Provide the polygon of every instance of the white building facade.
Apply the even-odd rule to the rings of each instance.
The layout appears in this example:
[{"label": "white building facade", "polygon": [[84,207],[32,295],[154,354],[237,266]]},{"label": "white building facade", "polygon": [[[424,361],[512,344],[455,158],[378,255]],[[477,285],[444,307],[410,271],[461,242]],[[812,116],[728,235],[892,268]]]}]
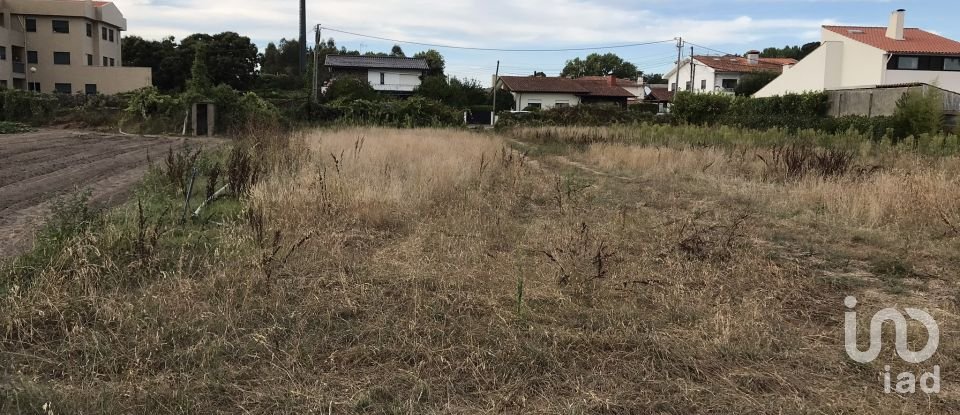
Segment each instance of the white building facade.
[{"label": "white building facade", "polygon": [[821,46],[781,76],[756,93],[754,97],[765,97],[795,93],[913,83],[928,83],[950,91],[960,92],[960,43],[920,29],[904,27],[905,11],[901,9],[892,13],[887,27],[823,26]]},{"label": "white building facade", "polygon": [[700,93],[722,93],[733,94],[740,81],[746,76],[760,72],[782,73],[796,63],[794,59],[774,58],[761,58],[758,51],[748,51],[744,57],[731,55],[721,56],[695,55],[682,61],[680,65],[674,68],[664,76],[668,81],[668,90],[673,92],[680,91],[690,91]]},{"label": "white building facade", "polygon": [[422,78],[429,68],[425,59],[400,57],[346,55],[327,55],[324,64],[331,73],[331,79],[348,77],[367,81],[376,91],[387,94],[400,95],[411,95],[415,89],[421,85]]}]

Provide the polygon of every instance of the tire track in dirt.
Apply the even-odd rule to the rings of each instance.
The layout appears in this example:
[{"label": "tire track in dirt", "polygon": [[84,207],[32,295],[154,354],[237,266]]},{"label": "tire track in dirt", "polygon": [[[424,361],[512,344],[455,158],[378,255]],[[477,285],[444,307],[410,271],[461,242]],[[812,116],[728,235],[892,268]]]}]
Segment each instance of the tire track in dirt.
[{"label": "tire track in dirt", "polygon": [[131,187],[140,180],[148,167],[147,155],[157,155],[158,162],[169,146],[178,147],[187,141],[195,147],[205,148],[225,142],[217,139],[201,140],[179,137],[113,135],[62,130],[45,130],[38,132],[0,136],[0,258],[11,256],[28,247],[36,229],[44,222],[54,199],[70,193],[79,187],[91,189],[91,204],[106,207],[122,202],[131,192]]},{"label": "tire track in dirt", "polygon": [[[25,160],[16,160],[12,161],[9,168],[4,168],[0,175],[0,188],[18,183],[20,181],[39,176],[65,168],[70,165],[83,164],[88,164],[99,160],[117,156],[128,151],[149,146],[153,147],[156,140],[128,140],[113,142],[99,142],[92,145],[71,146],[63,148],[51,148],[37,152],[32,152],[35,156]],[[63,150],[71,150],[69,156],[63,157]]]}]

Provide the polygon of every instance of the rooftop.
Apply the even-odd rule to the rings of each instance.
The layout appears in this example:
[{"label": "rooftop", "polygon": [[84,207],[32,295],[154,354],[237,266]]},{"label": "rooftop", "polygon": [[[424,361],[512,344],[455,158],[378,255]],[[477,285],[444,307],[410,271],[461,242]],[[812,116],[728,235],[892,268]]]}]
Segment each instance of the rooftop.
[{"label": "rooftop", "polygon": [[417,58],[373,56],[344,55],[327,55],[325,59],[324,65],[330,67],[364,68],[385,69],[403,69],[428,70],[429,68],[425,59]]},{"label": "rooftop", "polygon": [[500,80],[508,90],[515,92],[567,93],[576,95],[606,97],[635,97],[621,86],[611,86],[607,77],[599,80],[582,78],[574,79],[562,77],[512,76],[501,76]]},{"label": "rooftop", "polygon": [[733,72],[744,73],[768,71],[782,73],[784,66],[796,64],[797,60],[789,58],[759,58],[759,62],[752,64],[744,57],[732,55],[719,56],[703,55],[695,55],[694,59],[718,72]]},{"label": "rooftop", "polygon": [[960,54],[960,42],[955,41],[917,28],[904,28],[904,40],[891,39],[886,36],[887,27],[837,26],[823,26],[824,29],[890,53],[944,54]]}]

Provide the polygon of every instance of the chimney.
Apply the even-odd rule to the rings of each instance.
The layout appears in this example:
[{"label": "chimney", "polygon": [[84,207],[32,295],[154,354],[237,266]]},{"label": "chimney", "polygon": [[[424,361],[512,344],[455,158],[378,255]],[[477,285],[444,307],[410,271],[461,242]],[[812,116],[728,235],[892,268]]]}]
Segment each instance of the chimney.
[{"label": "chimney", "polygon": [[889,24],[886,33],[886,37],[895,40],[904,40],[905,11],[905,9],[899,9],[893,12],[892,12],[889,20]]},{"label": "chimney", "polygon": [[759,62],[760,52],[756,50],[751,50],[746,53],[746,57],[749,65],[757,65]]},{"label": "chimney", "polygon": [[608,78],[608,82],[609,86],[618,86],[617,79],[615,75],[609,75]]}]

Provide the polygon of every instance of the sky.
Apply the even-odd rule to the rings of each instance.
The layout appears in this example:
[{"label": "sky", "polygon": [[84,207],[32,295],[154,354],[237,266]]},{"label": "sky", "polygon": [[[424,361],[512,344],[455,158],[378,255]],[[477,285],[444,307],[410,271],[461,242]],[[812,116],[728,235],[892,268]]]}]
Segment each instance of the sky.
[{"label": "sky", "polygon": [[[586,48],[665,41],[661,43],[623,48],[556,52],[509,52],[437,48],[445,57],[448,75],[476,79],[488,85],[499,61],[502,75],[529,75],[537,71],[557,76],[567,60],[594,52],[612,52],[637,65],[645,73],[666,73],[677,59],[676,36],[689,42],[682,53],[688,55],[692,46],[695,54],[742,53],[748,50],[797,45],[819,40],[821,26],[826,24],[886,26],[891,10],[907,8],[906,27],[919,27],[960,41],[960,1],[952,0],[618,0],[307,0],[308,25],[322,24],[322,38],[334,38],[338,46],[364,51],[389,51],[394,43],[342,33],[333,30],[407,41],[464,47],[510,49],[553,49]],[[192,33],[234,31],[251,38],[262,50],[268,42],[298,36],[298,0],[113,0],[128,19],[128,34],[155,40],[170,35],[180,39]],[[427,47],[400,43],[408,56]]]}]

